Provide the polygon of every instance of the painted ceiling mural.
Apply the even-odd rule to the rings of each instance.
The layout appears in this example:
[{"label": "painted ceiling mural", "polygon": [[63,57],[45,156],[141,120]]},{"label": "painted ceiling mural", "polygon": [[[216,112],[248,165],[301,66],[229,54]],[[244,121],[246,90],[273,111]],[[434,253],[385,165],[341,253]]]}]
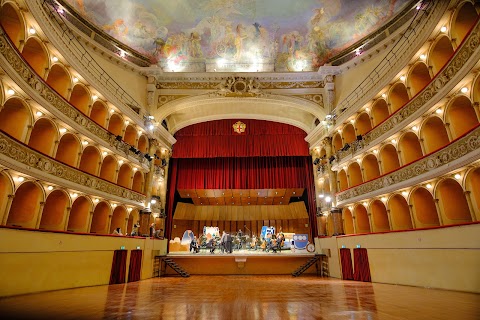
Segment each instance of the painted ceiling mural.
[{"label": "painted ceiling mural", "polygon": [[[115,38],[150,58],[153,64],[158,64],[168,71],[183,71],[182,67],[188,66],[189,71],[195,71],[195,65],[206,65],[221,71],[267,71],[269,65],[276,71],[306,71],[315,70],[329,58],[378,28],[403,9],[409,0],[207,0],[67,0],[80,14]],[[233,64],[237,70],[229,70]]]}]

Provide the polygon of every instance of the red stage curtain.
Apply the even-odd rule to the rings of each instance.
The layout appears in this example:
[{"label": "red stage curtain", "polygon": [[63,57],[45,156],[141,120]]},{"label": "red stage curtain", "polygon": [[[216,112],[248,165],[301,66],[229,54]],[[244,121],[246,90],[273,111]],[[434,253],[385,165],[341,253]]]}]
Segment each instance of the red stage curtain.
[{"label": "red stage curtain", "polygon": [[125,283],[126,269],[127,250],[116,250],[115,249],[113,258],[111,271],[110,280],[109,284],[116,284]]},{"label": "red stage curtain", "polygon": [[359,281],[367,282],[371,282],[371,278],[369,266],[368,256],[367,249],[363,248],[355,248],[354,251],[354,280]]},{"label": "red stage curtain", "polygon": [[346,248],[342,248],[340,249],[340,253],[342,272],[342,279],[345,280],[353,280],[354,278],[353,274],[352,261],[351,256],[350,249]]},{"label": "red stage curtain", "polygon": [[316,210],[314,184],[313,170],[310,156],[306,157],[261,157],[239,158],[172,159],[170,161],[170,169],[168,183],[167,218],[167,238],[170,238],[175,203],[175,192],[179,189],[262,189],[285,188],[305,188],[307,192],[307,212],[309,213],[312,236],[316,237]]},{"label": "red stage curtain", "polygon": [[236,157],[309,156],[308,144],[305,140],[306,134],[303,130],[293,126],[285,124],[262,120],[244,119],[242,122],[246,124],[246,129],[244,133],[239,134],[234,131],[232,126],[238,120],[220,120],[205,122],[189,126],[180,130],[175,133],[176,142],[173,149],[173,158],[201,158]]},{"label": "red stage curtain", "polygon": [[128,278],[128,282],[132,282],[139,281],[140,279],[141,274],[142,254],[142,250],[132,250],[131,252],[129,269]]}]

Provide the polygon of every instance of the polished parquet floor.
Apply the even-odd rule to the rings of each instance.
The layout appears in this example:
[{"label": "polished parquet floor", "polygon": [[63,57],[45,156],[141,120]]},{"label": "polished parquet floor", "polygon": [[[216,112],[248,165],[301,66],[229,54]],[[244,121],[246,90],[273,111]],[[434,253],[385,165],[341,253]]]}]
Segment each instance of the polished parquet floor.
[{"label": "polished parquet floor", "polygon": [[289,276],[194,276],[185,279],[176,277],[151,279],[123,285],[101,286],[55,291],[0,299],[0,319],[211,319],[356,319],[415,319],[456,319],[461,320],[480,319],[480,295],[475,294],[395,285],[363,283],[311,276],[304,276],[296,278]]}]

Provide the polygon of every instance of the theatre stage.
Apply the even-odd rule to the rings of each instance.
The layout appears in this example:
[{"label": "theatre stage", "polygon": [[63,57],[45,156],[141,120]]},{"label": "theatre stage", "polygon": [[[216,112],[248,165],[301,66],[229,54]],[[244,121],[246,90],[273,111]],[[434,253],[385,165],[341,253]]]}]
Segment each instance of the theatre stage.
[{"label": "theatre stage", "polygon": [[[304,251],[294,251],[286,250],[276,253],[259,251],[239,250],[235,250],[232,254],[222,253],[219,251],[212,254],[207,250],[203,250],[199,253],[179,252],[168,253],[167,257],[172,259],[187,272],[192,275],[271,275],[290,274],[302,265],[315,256],[315,254]],[[305,273],[310,274],[317,274],[317,267],[319,276],[322,269],[322,263],[326,264],[326,259],[323,255],[319,262],[311,266]],[[164,275],[176,275],[175,271],[169,267],[166,267]]]}]

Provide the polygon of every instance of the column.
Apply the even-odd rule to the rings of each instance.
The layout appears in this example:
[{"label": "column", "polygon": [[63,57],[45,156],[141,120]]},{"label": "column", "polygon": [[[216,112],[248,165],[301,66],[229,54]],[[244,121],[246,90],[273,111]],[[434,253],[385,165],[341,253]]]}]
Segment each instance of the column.
[{"label": "column", "polygon": [[150,220],[151,210],[148,208],[144,210],[140,210],[139,214],[140,216],[140,222],[139,235],[148,237],[150,234]]},{"label": "column", "polygon": [[7,203],[5,207],[5,209],[1,223],[2,225],[6,225],[8,220],[9,213],[11,206],[12,203],[15,196],[14,194],[11,194],[7,196],[8,198]]},{"label": "column", "polygon": [[43,213],[43,209],[45,205],[45,202],[43,201],[39,203],[41,204],[40,205],[37,213],[37,217],[36,222],[34,228],[37,229],[39,228],[41,220]]}]

